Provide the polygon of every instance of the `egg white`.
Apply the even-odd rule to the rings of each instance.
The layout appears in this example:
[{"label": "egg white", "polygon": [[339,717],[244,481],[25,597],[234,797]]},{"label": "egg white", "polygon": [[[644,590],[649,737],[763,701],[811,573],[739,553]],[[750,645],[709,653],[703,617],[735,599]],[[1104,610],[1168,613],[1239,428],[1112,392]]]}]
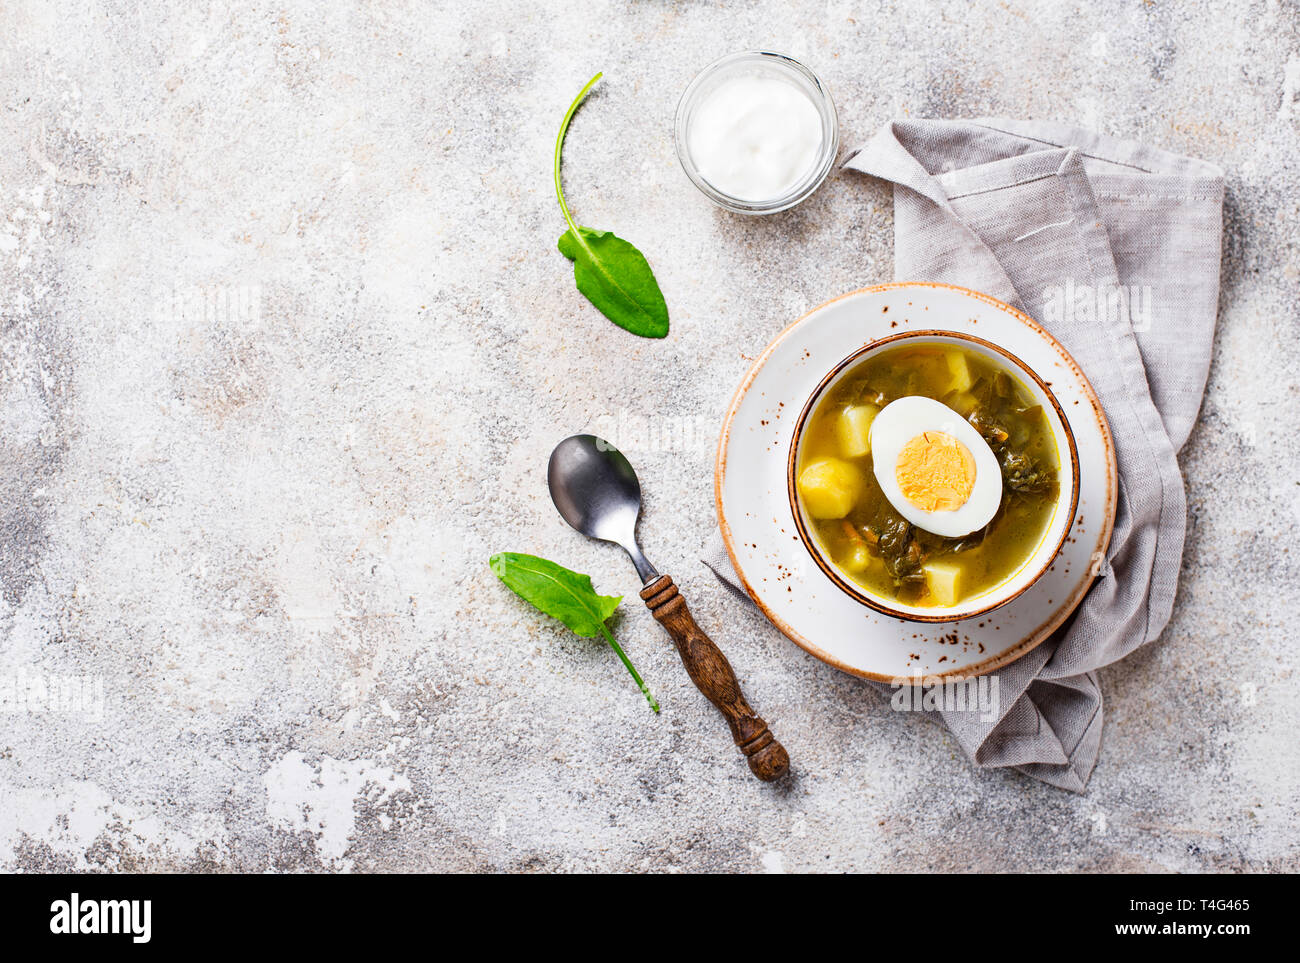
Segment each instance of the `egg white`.
[{"label": "egg white", "polygon": [[[1002,479],[1000,466],[991,448],[974,427],[949,407],[936,400],[920,396],[909,396],[895,400],[883,408],[872,423],[870,435],[874,474],[887,500],[900,515],[913,525],[939,536],[953,538],[964,536],[987,525],[997,513],[1002,497]],[[900,452],[913,439],[925,431],[941,432],[953,437],[969,450],[975,463],[975,480],[970,496],[962,506],[952,511],[928,511],[917,506],[905,497],[897,481],[896,468]]]}]

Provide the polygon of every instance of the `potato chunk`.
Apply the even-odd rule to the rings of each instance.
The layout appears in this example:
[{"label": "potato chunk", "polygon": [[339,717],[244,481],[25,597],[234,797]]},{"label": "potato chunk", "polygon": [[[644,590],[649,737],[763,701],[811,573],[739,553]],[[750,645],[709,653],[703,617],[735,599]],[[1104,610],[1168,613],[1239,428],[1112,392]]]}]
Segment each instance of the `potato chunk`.
[{"label": "potato chunk", "polygon": [[944,353],[950,376],[949,391],[965,392],[973,385],[973,379],[964,353],[958,349],[945,349]]},{"label": "potato chunk", "polygon": [[887,578],[888,572],[885,561],[873,553],[864,544],[852,547],[842,557],[837,555],[836,560],[842,568],[852,574],[861,578]]},{"label": "potato chunk", "polygon": [[847,515],[861,495],[864,483],[860,470],[850,463],[837,458],[820,458],[806,465],[799,474],[797,487],[809,516],[820,519],[838,519]]},{"label": "potato chunk", "polygon": [[978,399],[968,391],[962,391],[945,395],[945,403],[956,412],[964,417],[968,417],[973,410],[978,406]]},{"label": "potato chunk", "polygon": [[835,423],[835,434],[841,453],[848,457],[859,457],[869,454],[871,449],[870,438],[870,431],[872,423],[881,409],[874,404],[862,404],[849,407],[841,412]]},{"label": "potato chunk", "polygon": [[841,520],[841,529],[843,533],[842,546],[835,554],[836,561],[847,571],[860,574],[872,567],[872,563],[881,561],[877,556],[873,555],[866,540],[848,520]]},{"label": "potato chunk", "polygon": [[866,571],[870,565],[872,557],[864,543],[851,544],[842,554],[837,556],[837,560],[842,567],[851,572],[858,573]]},{"label": "potato chunk", "polygon": [[956,604],[962,590],[964,577],[964,566],[959,563],[951,561],[933,561],[925,563],[922,567],[930,595],[935,604],[947,606]]}]

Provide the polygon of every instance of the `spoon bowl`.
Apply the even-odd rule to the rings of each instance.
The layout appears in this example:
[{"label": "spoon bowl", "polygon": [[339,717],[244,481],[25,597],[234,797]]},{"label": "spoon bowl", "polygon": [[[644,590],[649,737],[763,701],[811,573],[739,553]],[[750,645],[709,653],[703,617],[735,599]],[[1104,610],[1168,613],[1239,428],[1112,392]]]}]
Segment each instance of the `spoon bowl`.
[{"label": "spoon bowl", "polygon": [[561,515],[569,525],[584,535],[620,545],[628,553],[644,584],[659,574],[644,556],[636,541],[636,527],[641,508],[641,488],[634,469],[625,456],[611,444],[593,435],[579,434],[567,438],[558,444],[550,456],[548,467],[548,485],[552,499]]}]

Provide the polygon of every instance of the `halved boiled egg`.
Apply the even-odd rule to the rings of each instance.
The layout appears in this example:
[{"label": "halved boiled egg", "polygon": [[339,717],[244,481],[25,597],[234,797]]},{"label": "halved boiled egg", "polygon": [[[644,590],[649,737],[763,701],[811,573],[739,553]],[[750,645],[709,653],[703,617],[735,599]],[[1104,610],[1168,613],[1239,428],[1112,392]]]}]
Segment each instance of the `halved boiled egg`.
[{"label": "halved boiled egg", "polygon": [[952,538],[963,536],[987,525],[998,511],[1002,493],[1002,474],[995,454],[975,428],[949,407],[934,399],[909,395],[884,406],[870,426],[873,471],[886,499],[906,521],[936,535]]}]

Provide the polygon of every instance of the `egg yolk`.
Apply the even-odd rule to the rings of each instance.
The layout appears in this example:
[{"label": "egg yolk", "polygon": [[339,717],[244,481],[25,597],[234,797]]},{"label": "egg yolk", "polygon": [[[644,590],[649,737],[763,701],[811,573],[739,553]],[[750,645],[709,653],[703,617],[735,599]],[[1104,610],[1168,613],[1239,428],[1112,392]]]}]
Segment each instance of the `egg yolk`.
[{"label": "egg yolk", "polygon": [[938,431],[926,431],[910,440],[900,451],[895,468],[896,478],[903,496],[916,507],[929,512],[957,510],[969,499],[974,486],[976,475],[975,461],[969,450],[953,436]]}]

